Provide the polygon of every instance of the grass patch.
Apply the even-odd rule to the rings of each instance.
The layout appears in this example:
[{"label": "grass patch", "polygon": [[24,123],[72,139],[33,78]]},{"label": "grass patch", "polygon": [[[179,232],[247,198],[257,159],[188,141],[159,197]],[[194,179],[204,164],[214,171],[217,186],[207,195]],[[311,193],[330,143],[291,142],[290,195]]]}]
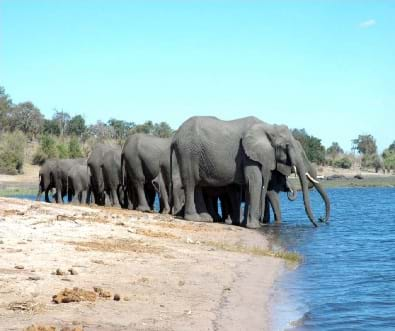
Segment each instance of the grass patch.
[{"label": "grass patch", "polygon": [[4,196],[4,197],[8,196],[23,195],[36,195],[38,190],[37,188],[32,188],[14,187],[10,187],[8,188],[4,188],[0,189],[0,196]]},{"label": "grass patch", "polygon": [[209,242],[203,242],[207,245],[224,251],[241,253],[248,254],[256,256],[266,256],[284,259],[288,262],[296,263],[300,263],[302,260],[302,256],[296,252],[284,251],[275,251],[257,246],[250,247],[241,245],[232,245],[221,242],[207,241]]}]

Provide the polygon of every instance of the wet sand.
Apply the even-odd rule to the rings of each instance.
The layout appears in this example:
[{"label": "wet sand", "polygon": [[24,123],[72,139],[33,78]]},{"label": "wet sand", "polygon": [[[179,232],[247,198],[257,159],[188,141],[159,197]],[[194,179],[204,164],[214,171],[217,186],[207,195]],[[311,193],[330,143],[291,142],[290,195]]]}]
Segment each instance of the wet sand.
[{"label": "wet sand", "polygon": [[[243,228],[219,224],[193,223],[175,219],[168,215],[150,214],[110,208],[49,204],[16,199],[0,198],[0,330],[21,330],[31,325],[53,325],[59,330],[63,327],[80,326],[87,330],[270,330],[270,308],[273,283],[283,270],[284,260],[259,254],[268,248],[268,240],[259,232]],[[91,292],[93,300],[55,304],[52,297],[65,289],[79,288]],[[114,294],[119,294],[120,301],[114,301]],[[100,297],[100,289],[107,294]]]}]

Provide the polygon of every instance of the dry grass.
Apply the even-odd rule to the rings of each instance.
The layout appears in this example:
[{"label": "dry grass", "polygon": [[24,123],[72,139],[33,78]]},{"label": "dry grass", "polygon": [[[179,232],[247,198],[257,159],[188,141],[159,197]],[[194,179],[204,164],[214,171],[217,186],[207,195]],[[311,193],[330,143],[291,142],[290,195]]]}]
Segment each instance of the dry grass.
[{"label": "dry grass", "polygon": [[159,253],[164,251],[164,247],[154,246],[150,245],[139,240],[121,239],[114,239],[110,240],[106,239],[101,240],[81,242],[70,241],[68,243],[75,246],[77,251],[90,251],[115,252],[128,252],[145,253],[152,254]]},{"label": "dry grass", "polygon": [[241,245],[232,245],[222,242],[207,241],[203,244],[225,251],[248,254],[256,256],[267,256],[271,257],[280,258],[293,263],[297,263],[301,262],[302,258],[299,254],[295,252],[283,251],[275,251],[257,246],[250,247]]},{"label": "dry grass", "polygon": [[154,231],[147,229],[138,229],[136,233],[139,235],[143,235],[149,237],[159,238],[168,239],[180,239],[180,237],[168,232]]}]

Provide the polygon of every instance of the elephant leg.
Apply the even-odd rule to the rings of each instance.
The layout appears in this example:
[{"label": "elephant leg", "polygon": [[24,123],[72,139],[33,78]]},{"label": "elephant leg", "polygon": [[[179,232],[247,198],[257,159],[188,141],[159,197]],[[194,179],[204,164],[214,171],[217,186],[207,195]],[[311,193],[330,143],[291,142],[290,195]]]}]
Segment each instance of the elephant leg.
[{"label": "elephant leg", "polygon": [[41,200],[41,196],[43,191],[41,187],[41,185],[39,185],[39,189],[36,197],[36,201],[40,201]]},{"label": "elephant leg", "polygon": [[200,187],[196,187],[198,188],[195,188],[195,205],[197,210],[198,216],[199,214],[200,220],[198,221],[207,222],[213,222],[213,218],[208,211],[203,194],[202,190]]},{"label": "elephant leg", "polygon": [[113,188],[111,191],[111,198],[113,206],[120,207],[120,203],[116,189]]},{"label": "elephant leg", "polygon": [[[265,197],[265,207],[264,214],[263,218],[262,223],[266,224],[270,223],[270,207],[269,198],[267,197]],[[266,193],[269,194],[269,193],[270,192]]]},{"label": "elephant leg", "polygon": [[49,189],[46,189],[45,192],[45,202],[50,203],[51,202],[49,196]]},{"label": "elephant leg", "polygon": [[229,211],[231,220],[233,225],[240,225],[240,214],[241,196],[241,192],[237,189],[233,190],[233,188],[229,194],[229,200],[228,198],[229,204]]},{"label": "elephant leg", "polygon": [[85,204],[87,200],[87,191],[85,190],[84,189],[81,193],[81,198],[80,202],[81,204]]},{"label": "elephant leg", "polygon": [[162,207],[161,209],[162,209],[161,213],[165,214],[169,214],[170,211],[169,198],[165,185],[162,179],[161,181],[160,179],[159,183],[160,195]]},{"label": "elephant leg", "polygon": [[144,183],[140,181],[135,181],[134,186],[136,189],[138,201],[138,205],[136,209],[143,212],[146,212],[151,210],[148,204],[145,193],[144,188]]},{"label": "elephant leg", "polygon": [[252,164],[245,167],[245,176],[247,184],[248,192],[246,199],[245,218],[244,222],[245,222],[247,228],[256,228],[260,227],[259,220],[264,211],[261,211],[261,200],[262,196],[266,196],[267,185],[263,185],[262,174],[257,165]]},{"label": "elephant leg", "polygon": [[282,219],[279,196],[276,192],[272,191],[268,191],[267,194],[267,196],[273,209],[274,217],[276,223],[281,223]]}]

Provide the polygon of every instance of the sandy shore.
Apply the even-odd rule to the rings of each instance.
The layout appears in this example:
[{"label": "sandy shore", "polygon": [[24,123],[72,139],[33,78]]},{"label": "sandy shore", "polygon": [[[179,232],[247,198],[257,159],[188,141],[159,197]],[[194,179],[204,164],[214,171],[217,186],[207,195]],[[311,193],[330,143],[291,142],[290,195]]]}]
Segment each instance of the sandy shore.
[{"label": "sandy shore", "polygon": [[[80,326],[87,330],[270,330],[269,309],[273,283],[282,270],[284,263],[282,259],[264,256],[269,243],[261,233],[243,228],[218,224],[193,223],[174,219],[169,215],[148,214],[109,208],[96,208],[49,204],[14,199],[0,198],[0,330],[21,330],[30,325],[53,325],[59,330],[63,327]],[[88,291],[90,301],[54,304],[52,297],[66,288],[76,287]],[[115,293],[121,297],[119,301],[113,300]]]}]

